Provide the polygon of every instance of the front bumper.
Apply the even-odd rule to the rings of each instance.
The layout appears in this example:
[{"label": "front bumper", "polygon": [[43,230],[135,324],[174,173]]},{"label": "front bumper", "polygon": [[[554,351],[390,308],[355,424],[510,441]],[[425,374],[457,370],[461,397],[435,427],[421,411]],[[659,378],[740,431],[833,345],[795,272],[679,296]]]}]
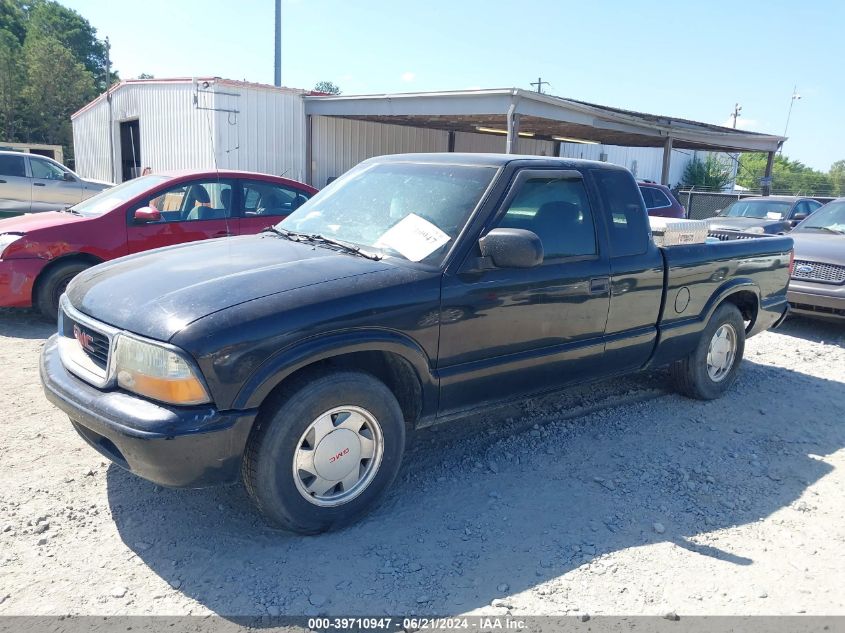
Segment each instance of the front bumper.
[{"label": "front bumper", "polygon": [[845,285],[824,284],[791,280],[787,295],[792,313],[829,318],[845,319]]},{"label": "front bumper", "polygon": [[141,477],[164,486],[197,488],[236,481],[239,477],[241,460],[256,414],[256,410],[221,412],[209,405],[190,407],[169,406],[140,398],[122,391],[101,391],[70,374],[61,363],[55,334],[45,343],[40,362],[40,375],[47,399],[67,414],[76,430],[95,449],[118,465]]},{"label": "front bumper", "polygon": [[34,258],[0,260],[0,307],[18,307],[22,308],[31,307],[33,286],[38,275],[48,262],[42,259]]}]

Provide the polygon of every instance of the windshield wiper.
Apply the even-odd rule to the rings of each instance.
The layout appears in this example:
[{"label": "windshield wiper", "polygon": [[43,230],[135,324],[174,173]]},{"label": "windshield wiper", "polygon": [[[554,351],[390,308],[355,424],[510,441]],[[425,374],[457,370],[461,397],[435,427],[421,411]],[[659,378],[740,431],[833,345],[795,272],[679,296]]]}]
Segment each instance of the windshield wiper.
[{"label": "windshield wiper", "polygon": [[74,205],[67,205],[62,208],[58,210],[61,212],[66,212],[77,215],[81,215],[79,212],[74,209],[73,208]]},{"label": "windshield wiper", "polygon": [[382,259],[381,255],[362,250],[360,247],[356,246],[318,234],[308,234],[292,231],[275,226],[271,226],[264,229],[264,232],[271,232],[284,238],[296,242],[315,242],[338,248],[345,252],[367,258],[376,261]]},{"label": "windshield wiper", "polygon": [[352,245],[342,241],[333,239],[319,234],[303,234],[295,233],[295,235],[300,236],[308,240],[339,248],[344,252],[364,257],[376,261],[382,259],[382,255],[362,250],[360,247]]},{"label": "windshield wiper", "polygon": [[837,230],[829,227],[823,226],[805,226],[801,229],[814,229],[826,231],[831,233],[840,235],[845,234],[845,231]]}]

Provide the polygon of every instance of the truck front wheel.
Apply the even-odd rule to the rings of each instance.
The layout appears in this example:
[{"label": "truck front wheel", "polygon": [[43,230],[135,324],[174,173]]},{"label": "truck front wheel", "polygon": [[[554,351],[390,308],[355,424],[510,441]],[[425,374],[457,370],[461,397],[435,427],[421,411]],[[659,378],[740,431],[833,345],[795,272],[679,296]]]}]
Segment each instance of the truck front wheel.
[{"label": "truck front wheel", "polygon": [[696,350],[685,358],[674,363],[669,369],[676,389],[682,394],[692,398],[707,400],[718,398],[733,384],[744,352],[745,336],[745,325],[739,309],[733,304],[725,303],[717,308],[703,332]]},{"label": "truck front wheel", "polygon": [[405,425],[400,406],[391,391],[372,375],[354,371],[339,371],[320,375],[301,381],[268,410],[262,412],[248,442],[242,469],[245,487],[261,512],[274,523],[285,529],[306,534],[314,534],[348,524],[373,507],[396,477],[401,461],[405,443]]}]

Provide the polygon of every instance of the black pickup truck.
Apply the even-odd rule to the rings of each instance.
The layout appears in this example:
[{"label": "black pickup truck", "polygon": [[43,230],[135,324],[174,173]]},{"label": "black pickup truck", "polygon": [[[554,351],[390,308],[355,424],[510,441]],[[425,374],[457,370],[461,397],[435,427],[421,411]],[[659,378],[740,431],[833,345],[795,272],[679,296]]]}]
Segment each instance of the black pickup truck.
[{"label": "black pickup truck", "polygon": [[310,534],[347,523],[373,505],[397,475],[406,441],[412,430],[576,383],[670,364],[676,388],[692,398],[719,397],[734,382],[747,337],[776,325],[784,317],[793,241],[785,236],[659,248],[653,241],[642,197],[630,172],[604,163],[506,155],[431,154],[373,158],[359,165],[264,233],[165,248],[99,265],[77,276],[61,300],[59,330],[44,346],[40,371],[47,398],[67,413],[81,437],[112,461],[142,477],[167,486],[194,487],[242,480],[258,507],[277,525]]}]

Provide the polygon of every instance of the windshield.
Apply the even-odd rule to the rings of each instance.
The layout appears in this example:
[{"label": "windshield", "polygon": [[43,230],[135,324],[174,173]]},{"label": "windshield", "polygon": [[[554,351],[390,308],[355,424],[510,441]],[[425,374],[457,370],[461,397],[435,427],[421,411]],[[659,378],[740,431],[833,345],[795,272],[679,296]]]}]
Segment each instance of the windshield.
[{"label": "windshield", "polygon": [[832,202],[822,207],[811,215],[806,221],[801,223],[798,228],[803,229],[821,229],[845,234],[845,201],[839,201],[837,202]]},{"label": "windshield", "polygon": [[723,217],[743,217],[760,219],[783,220],[793,204],[791,202],[781,201],[757,200],[740,200],[728,206],[724,212]]},{"label": "windshield", "polygon": [[100,193],[73,206],[72,210],[86,216],[97,216],[112,210],[118,206],[154,187],[170,179],[166,176],[154,175],[148,175],[131,180],[105,190]]},{"label": "windshield", "polygon": [[402,257],[415,262],[440,263],[463,228],[496,173],[496,168],[462,165],[388,162],[361,165],[330,185],[283,220],[276,228],[299,233],[319,235],[382,254]]}]

